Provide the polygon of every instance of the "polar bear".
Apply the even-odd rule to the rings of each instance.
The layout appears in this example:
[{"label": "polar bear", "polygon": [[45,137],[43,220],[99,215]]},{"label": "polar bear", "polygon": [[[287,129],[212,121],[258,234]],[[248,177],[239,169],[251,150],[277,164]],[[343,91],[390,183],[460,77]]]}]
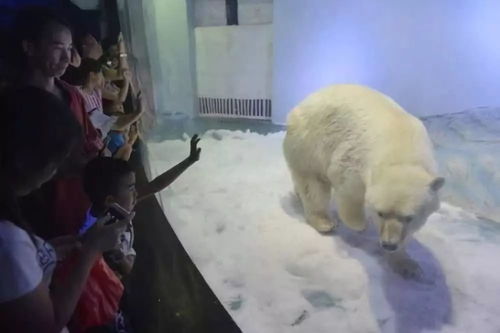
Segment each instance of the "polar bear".
[{"label": "polar bear", "polygon": [[407,255],[404,246],[406,240],[425,223],[428,217],[439,208],[438,190],[444,185],[444,179],[438,176],[432,145],[425,128],[421,121],[407,112],[393,100],[379,92],[364,86],[343,84],[327,87],[309,96],[290,112],[287,122],[287,132],[283,145],[284,155],[290,170],[295,189],[302,203],[307,222],[319,232],[324,233],[334,230],[338,223],[328,213],[331,195],[337,207],[338,215],[344,224],[352,229],[361,231],[366,228],[365,212],[378,226],[380,244],[394,269],[405,277],[419,277],[421,273],[419,265]]}]

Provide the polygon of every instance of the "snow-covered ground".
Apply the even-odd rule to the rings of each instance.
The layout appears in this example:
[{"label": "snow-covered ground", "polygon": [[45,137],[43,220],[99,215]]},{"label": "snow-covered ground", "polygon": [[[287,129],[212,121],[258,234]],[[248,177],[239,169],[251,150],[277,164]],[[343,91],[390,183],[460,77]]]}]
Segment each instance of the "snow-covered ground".
[{"label": "snow-covered ground", "polygon": [[[181,241],[208,283],[243,331],[248,333],[301,332],[307,333],[322,332],[398,332],[410,333],[425,332],[500,332],[500,269],[498,258],[500,251],[500,224],[479,219],[464,210],[445,204],[428,222],[409,246],[409,253],[421,263],[426,276],[424,282],[406,281],[393,274],[380,258],[376,235],[373,229],[358,234],[343,227],[334,235],[322,236],[305,224],[300,205],[292,191],[292,184],[281,151],[283,132],[266,135],[223,130],[208,131],[202,138],[202,159],[160,195],[169,220]],[[171,140],[148,145],[152,175],[154,176],[185,158],[188,153],[189,141]],[[449,170],[452,190],[460,187],[460,170],[478,170],[470,155],[463,155],[457,147],[443,145],[436,148],[443,151],[443,156],[452,156],[457,160]],[[445,135],[426,121],[431,133]],[[468,190],[456,198],[467,201]],[[486,148],[481,153],[487,158]]]}]

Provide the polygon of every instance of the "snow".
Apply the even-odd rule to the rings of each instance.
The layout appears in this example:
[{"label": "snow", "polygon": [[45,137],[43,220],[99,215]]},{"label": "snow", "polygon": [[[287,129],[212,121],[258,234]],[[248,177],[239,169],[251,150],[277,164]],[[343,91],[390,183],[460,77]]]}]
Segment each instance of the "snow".
[{"label": "snow", "polygon": [[[460,208],[444,203],[439,211],[431,216],[428,222],[409,245],[409,252],[422,266],[426,278],[421,282],[404,280],[392,273],[381,258],[376,233],[372,228],[362,233],[353,232],[343,227],[334,235],[321,235],[305,223],[300,204],[292,191],[292,184],[281,150],[284,132],[263,135],[239,131],[217,130],[205,132],[201,140],[202,158],[159,196],[174,230],[208,283],[242,330],[249,333],[286,332],[409,332],[500,332],[500,270],[496,256],[500,253],[500,224],[480,219]],[[188,154],[189,142],[187,138],[148,144],[152,177],[157,175],[185,158]],[[454,156],[448,160],[454,173],[450,183],[453,189],[459,188],[460,177],[476,169],[460,149],[468,148],[450,146],[436,147],[445,156]],[[429,132],[440,133],[437,124]],[[467,201],[468,196],[454,198]],[[494,172],[494,159],[490,166]],[[486,148],[480,153],[487,155]]]}]

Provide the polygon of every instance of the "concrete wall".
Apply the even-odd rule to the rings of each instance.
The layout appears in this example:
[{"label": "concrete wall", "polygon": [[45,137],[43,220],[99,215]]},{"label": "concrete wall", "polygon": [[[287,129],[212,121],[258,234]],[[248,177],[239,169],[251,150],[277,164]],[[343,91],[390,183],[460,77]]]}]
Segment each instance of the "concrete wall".
[{"label": "concrete wall", "polygon": [[148,48],[150,49],[151,65],[153,69],[153,78],[155,85],[155,100],[158,113],[173,112],[181,112],[191,116],[196,115],[196,91],[193,22],[193,9],[190,1],[178,0],[152,0],[143,2],[148,8],[145,21],[149,26],[146,30],[148,34]]},{"label": "concrete wall", "polygon": [[272,25],[249,25],[245,26],[199,27],[195,29],[196,43],[196,59],[198,93],[200,97],[266,99],[271,99],[272,77]]},{"label": "concrete wall", "polygon": [[[239,25],[268,24],[272,23],[273,11],[273,0],[238,0],[238,17]],[[195,22],[195,26],[199,27],[208,26],[223,26],[227,24],[226,15],[226,0],[193,0]]]}]

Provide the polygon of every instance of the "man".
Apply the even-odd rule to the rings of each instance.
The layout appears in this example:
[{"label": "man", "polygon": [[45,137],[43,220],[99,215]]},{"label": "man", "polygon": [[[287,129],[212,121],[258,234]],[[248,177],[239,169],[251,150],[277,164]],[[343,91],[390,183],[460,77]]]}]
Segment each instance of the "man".
[{"label": "man", "polygon": [[[49,10],[41,8],[35,8],[22,11],[15,20],[14,29],[21,68],[20,85],[36,86],[53,94],[67,104],[80,124],[83,132],[83,142],[70,155],[66,160],[57,177],[41,190],[30,198],[26,199],[28,211],[33,214],[32,221],[41,221],[33,226],[40,235],[47,237],[54,237],[67,234],[73,234],[77,232],[78,226],[90,204],[83,190],[81,183],[81,172],[87,161],[95,157],[103,147],[102,140],[90,121],[85,111],[83,98],[75,87],[71,86],[58,78],[64,74],[70,63],[72,54],[72,34],[68,24],[62,19]],[[41,213],[45,218],[40,219]]]}]

